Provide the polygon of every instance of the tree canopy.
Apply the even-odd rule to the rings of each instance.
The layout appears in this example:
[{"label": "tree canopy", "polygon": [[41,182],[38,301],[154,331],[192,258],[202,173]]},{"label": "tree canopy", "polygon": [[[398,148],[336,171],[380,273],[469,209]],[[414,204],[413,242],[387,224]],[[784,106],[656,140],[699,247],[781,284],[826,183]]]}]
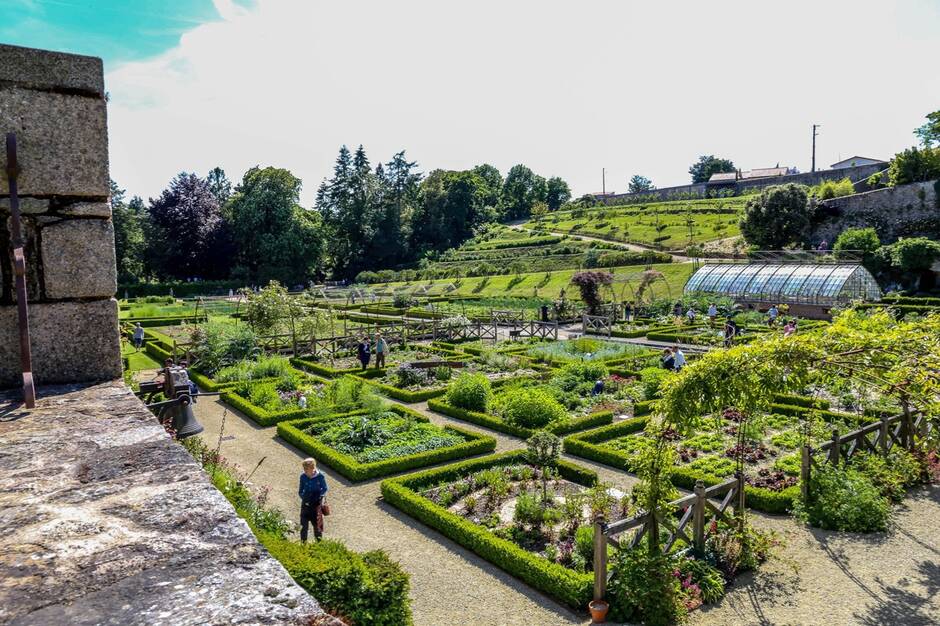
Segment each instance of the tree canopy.
[{"label": "tree canopy", "polygon": [[273,167],[261,168],[256,167],[247,172],[233,194],[227,208],[231,223],[232,234],[237,251],[237,271],[251,281],[263,283],[276,280],[292,285],[303,283],[318,270],[323,248],[319,214],[304,209],[298,204],[301,181],[287,170]]},{"label": "tree canopy", "polygon": [[785,185],[774,186],[763,189],[759,195],[752,197],[747,201],[740,223],[741,233],[749,244],[764,249],[782,249],[794,244],[801,242],[810,225],[812,211],[809,205],[806,187],[790,183]]},{"label": "tree canopy", "polygon": [[628,193],[644,193],[655,189],[655,187],[652,183],[652,181],[644,176],[636,174],[631,178],[628,184]]},{"label": "tree canopy", "polygon": [[690,166],[688,171],[692,178],[692,183],[700,183],[707,182],[713,174],[718,173],[731,172],[735,172],[735,166],[731,160],[720,158],[713,155],[704,155],[699,157],[698,161]]}]

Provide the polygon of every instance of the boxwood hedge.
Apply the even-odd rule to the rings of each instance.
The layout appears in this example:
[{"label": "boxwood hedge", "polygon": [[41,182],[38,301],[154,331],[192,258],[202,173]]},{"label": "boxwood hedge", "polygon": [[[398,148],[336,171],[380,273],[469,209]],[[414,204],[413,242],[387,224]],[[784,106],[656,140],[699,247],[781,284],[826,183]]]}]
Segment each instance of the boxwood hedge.
[{"label": "boxwood hedge", "polygon": [[[438,399],[430,399],[427,406],[432,410],[497,431],[523,438],[528,438],[538,429],[530,429],[511,424],[499,417],[494,415],[466,410],[449,404],[445,401]],[[612,423],[613,417],[612,411],[602,411],[582,417],[574,418],[550,424],[543,429],[557,435],[562,435]]]},{"label": "boxwood hedge", "polygon": [[[304,432],[304,428],[313,423],[344,417],[351,413],[280,422],[277,428],[279,436],[296,447],[331,467],[348,479],[357,482],[401,472],[450,460],[481,454],[495,450],[496,442],[494,438],[451,426],[444,426],[445,429],[464,437],[466,441],[456,445],[370,463],[361,463],[350,455],[339,451],[321,442],[315,437]],[[430,422],[427,417],[405,407],[394,405],[388,408],[401,415],[409,415],[422,422]]]},{"label": "boxwood hedge", "polygon": [[[381,489],[385,501],[427,525],[526,583],[576,610],[583,611],[591,598],[593,589],[593,574],[576,572],[528,551],[509,541],[498,537],[485,528],[451,512],[419,494],[418,490],[441,482],[453,480],[468,473],[492,467],[525,461],[525,451],[514,451],[455,464],[382,482]],[[596,473],[575,464],[559,460],[556,467],[562,477],[585,486],[593,486],[597,481]]]}]

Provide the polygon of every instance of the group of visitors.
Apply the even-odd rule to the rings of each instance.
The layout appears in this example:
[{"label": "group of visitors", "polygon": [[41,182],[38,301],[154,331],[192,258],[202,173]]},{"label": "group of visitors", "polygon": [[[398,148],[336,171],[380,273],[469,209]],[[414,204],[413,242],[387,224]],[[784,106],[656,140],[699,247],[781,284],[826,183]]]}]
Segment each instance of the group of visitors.
[{"label": "group of visitors", "polygon": [[661,357],[662,368],[677,372],[680,372],[687,362],[684,354],[677,344],[671,348],[665,348]]},{"label": "group of visitors", "polygon": [[370,343],[368,336],[362,336],[357,346],[357,357],[361,364],[363,370],[367,370],[373,351],[375,354],[375,368],[378,369],[385,367],[386,357],[389,349],[386,340],[382,337],[381,333],[376,333],[374,344]]}]

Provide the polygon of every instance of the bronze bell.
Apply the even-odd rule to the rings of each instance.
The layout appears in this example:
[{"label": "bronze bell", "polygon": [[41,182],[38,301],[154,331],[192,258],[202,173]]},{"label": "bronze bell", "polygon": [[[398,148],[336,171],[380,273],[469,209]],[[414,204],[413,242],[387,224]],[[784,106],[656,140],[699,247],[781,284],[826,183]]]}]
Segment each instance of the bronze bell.
[{"label": "bronze bell", "polygon": [[167,413],[169,414],[170,424],[178,439],[182,439],[202,433],[204,428],[197,420],[194,415],[191,398],[187,393],[178,398],[179,402],[174,406],[168,407]]}]

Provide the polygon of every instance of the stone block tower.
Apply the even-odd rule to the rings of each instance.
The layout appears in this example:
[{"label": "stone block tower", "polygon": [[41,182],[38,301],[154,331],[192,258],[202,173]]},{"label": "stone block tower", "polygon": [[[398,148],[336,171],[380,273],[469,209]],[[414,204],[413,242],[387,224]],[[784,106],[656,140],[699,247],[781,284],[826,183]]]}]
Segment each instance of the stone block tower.
[{"label": "stone block tower", "polygon": [[[33,372],[39,385],[113,379],[121,376],[114,240],[109,201],[108,143],[102,61],[97,58],[0,45],[0,139],[9,132],[16,132],[20,172],[17,179],[25,247]],[[16,300],[11,240],[10,190],[7,175],[7,156],[0,140],[0,387],[16,386],[21,382]]]}]

